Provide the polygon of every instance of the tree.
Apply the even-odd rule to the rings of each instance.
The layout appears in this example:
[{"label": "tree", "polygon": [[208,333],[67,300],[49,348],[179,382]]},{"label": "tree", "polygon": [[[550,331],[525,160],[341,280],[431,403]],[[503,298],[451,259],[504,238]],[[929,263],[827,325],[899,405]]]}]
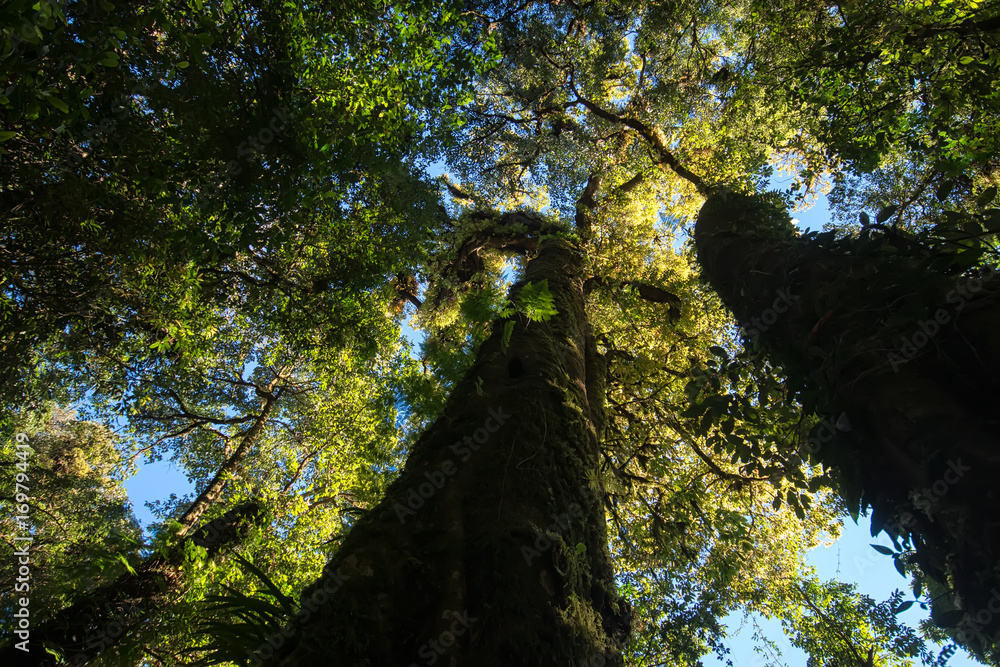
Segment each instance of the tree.
[{"label": "tree", "polygon": [[[410,6],[405,16],[383,3],[303,10],[286,3],[142,3],[124,8],[44,3],[5,5],[5,74],[17,82],[3,96],[4,266],[3,376],[6,406],[26,414],[55,392],[64,403],[85,396],[99,418],[145,427],[133,455],[163,456],[165,443],[184,442],[173,452],[204,492],[188,506],[176,501],[163,508],[159,544],[146,546],[130,560],[137,572],[93,584],[60,610],[69,590],[38,611],[36,640],[75,660],[91,641],[123,658],[181,651],[193,599],[205,597],[206,578],[240,579],[234,562],[191,554],[192,531],[239,508],[266,502],[276,531],[330,541],[348,520],[345,510],[359,510],[379,487],[378,479],[358,480],[353,469],[385,464],[386,398],[377,369],[360,390],[358,368],[397,333],[381,298],[396,273],[411,270],[412,256],[437,210],[426,186],[413,177],[412,155],[426,129],[448,121],[447,107],[463,98],[462,77],[483,55],[469,46],[469,22],[447,5]],[[314,576],[328,546],[286,558],[258,537],[255,552],[283,564],[291,581]],[[124,607],[142,609],[124,643],[106,631]],[[273,368],[283,379],[278,388],[259,378]],[[281,482],[281,489],[252,488],[254,479]],[[336,455],[347,452],[348,465],[331,471]],[[317,399],[319,388],[342,395]],[[331,418],[338,408],[351,419]],[[252,454],[266,460],[248,467]]]},{"label": "tree", "polygon": [[[992,97],[966,98],[982,84],[979,47],[996,41],[996,8],[955,7],[949,10],[912,6],[893,13],[883,8],[840,8],[828,28],[830,36],[791,58],[795,95],[808,103],[828,107],[819,134],[825,148],[862,175],[881,163],[889,167],[866,182],[883,186],[878,195],[883,203],[874,221],[863,211],[855,235],[838,238],[835,231],[796,239],[783,208],[760,198],[718,191],[703,206],[696,229],[699,258],[706,277],[747,330],[751,341],[785,369],[807,408],[828,416],[846,414],[853,428],[811,454],[836,471],[837,485],[854,515],[871,507],[873,536],[884,529],[898,544],[893,557],[901,572],[918,565],[923,577],[935,581],[934,619],[979,656],[995,652],[998,627],[989,606],[998,575],[989,478],[998,462],[991,444],[998,437],[987,405],[997,392],[991,334],[997,316],[994,235],[998,210],[986,208],[996,196],[993,153],[979,151],[997,117]],[[877,53],[863,31],[891,24]],[[911,206],[922,199],[923,217],[914,218]],[[781,294],[795,295],[789,303],[779,303]],[[956,50],[959,35],[969,39]]]},{"label": "tree", "polygon": [[[361,296],[408,266],[403,258],[436,213],[424,187],[412,177],[413,138],[448,120],[446,109],[467,94],[456,83],[484,56],[468,45],[468,22],[447,6],[415,6],[405,17],[375,2],[305,10],[282,2],[236,3],[225,1],[205,3],[138,2],[116,9],[108,3],[8,3],[4,11],[4,77],[17,81],[0,100],[3,233],[0,256],[4,269],[2,378],[9,400],[24,400],[33,377],[53,374],[55,366],[85,366],[94,355],[118,359],[200,354],[221,324],[219,312],[236,306],[280,325],[308,313],[315,319],[308,336],[335,345],[348,336],[361,337],[377,323],[363,321],[371,305]],[[52,348],[38,363],[29,354],[48,345]],[[283,333],[291,338],[305,327],[285,326]],[[367,45],[346,51],[344,43]]]},{"label": "tree", "polygon": [[[812,457],[837,471],[837,484],[854,516],[871,506],[873,535],[885,529],[892,538],[913,549],[912,560],[924,573],[949,587],[954,595],[936,599],[939,622],[950,627],[988,607],[998,577],[990,494],[983,495],[997,466],[995,425],[984,403],[997,395],[991,333],[998,317],[995,273],[967,272],[969,260],[979,260],[979,252],[940,251],[927,244],[922,255],[892,253],[898,241],[889,234],[834,241],[830,236],[796,239],[786,212],[761,200],[737,194],[713,194],[702,209],[696,230],[701,264],[708,279],[749,330],[749,336],[787,370],[807,409],[827,415],[846,414],[852,427],[826,446],[813,448]],[[982,650],[996,640],[992,617],[962,633],[962,642]],[[896,554],[902,570],[908,560]]]},{"label": "tree", "polygon": [[[628,225],[622,210],[613,208],[616,195],[628,194],[645,183],[651,173],[635,167],[651,154],[653,165],[667,167],[706,194],[711,190],[686,164],[698,164],[697,158],[684,162],[670,148],[677,143],[689,151],[691,144],[681,138],[699,139],[697,123],[680,123],[677,136],[668,139],[655,118],[644,117],[646,113],[685,113],[689,121],[694,112],[664,103],[665,94],[651,83],[649,92],[642,85],[643,78],[663,74],[649,58],[637,58],[634,67],[623,66],[620,74],[613,69],[616,55],[624,59],[632,44],[614,43],[627,19],[614,15],[615,8],[593,9],[591,13],[573,7],[540,9],[507,29],[501,44],[511,64],[483,87],[489,91],[470,112],[479,123],[470,123],[470,137],[454,155],[469,181],[451,189],[461,198],[480,205],[517,195],[536,201],[544,195],[542,184],[549,185],[556,201],[574,222],[580,250],[588,257],[587,274],[578,274],[575,280],[602,283],[618,276],[592,275],[601,265],[602,243],[607,237],[632,248],[642,232],[616,236],[617,225]],[[387,499],[355,528],[359,541],[348,541],[321,581],[344,596],[326,604],[290,641],[291,646],[273,664],[297,664],[325,656],[351,661],[405,660],[420,650],[422,638],[442,636],[448,645],[453,640],[440,621],[450,611],[440,602],[404,619],[387,611],[383,604],[412,599],[412,591],[421,584],[393,573],[378,585],[383,603],[364,604],[358,591],[371,585],[377,572],[398,572],[403,563],[385,561],[380,540],[387,539],[393,524],[392,506],[401,507],[407,489],[423,483],[419,475],[430,475],[449,453],[445,449],[456,434],[444,424],[473,422],[470,412],[450,412],[448,403],[441,418],[415,447],[409,465]],[[615,636],[611,632],[618,625],[607,619],[601,630],[580,641],[580,648],[567,648],[543,655],[507,644],[493,623],[468,639],[455,639],[455,659],[485,662],[492,660],[533,664],[552,661],[554,655],[572,660],[591,659],[617,661]],[[490,392],[474,378],[503,377],[503,366],[493,359],[497,348],[504,348],[504,328],[512,331],[507,361],[507,378],[520,379],[526,367],[517,347],[518,325],[511,329],[503,318],[494,324],[492,337],[480,349],[464,380],[456,385],[461,403],[480,407],[481,400],[470,395],[477,386],[488,397]],[[698,31],[697,20],[706,18],[699,14],[691,20],[695,26],[691,53],[686,53],[701,70],[704,86],[719,72],[706,72],[711,61],[700,60],[712,52],[711,37]],[[498,224],[492,234],[466,234],[476,240],[473,249],[527,246],[524,237],[512,241],[503,234],[509,230]],[[453,271],[441,301],[454,297],[454,285],[463,279],[462,269],[472,254],[460,236],[458,259],[441,267]],[[549,628],[539,628],[530,645],[552,647],[545,632],[572,632],[573,616],[557,612],[551,615],[561,620]],[[461,581],[474,582],[483,576],[477,563],[443,557]],[[592,408],[600,403],[589,401],[577,410],[589,419],[594,432],[603,433],[605,418]],[[570,578],[554,588],[552,606],[579,597]],[[545,279],[549,286],[561,282],[529,263],[521,286]],[[568,368],[589,366],[586,362],[567,361],[567,365],[548,371],[546,380],[556,387],[565,385],[561,378]],[[468,214],[467,220],[479,233],[492,217],[481,208]],[[685,29],[683,10],[674,9],[673,23],[647,22],[662,30]],[[556,296],[553,302],[561,317],[568,309],[570,322],[576,319],[580,307]],[[581,540],[594,570],[601,565],[605,554],[594,554],[590,544]],[[517,483],[493,469],[492,488]],[[558,402],[548,402],[545,421],[558,422]],[[480,602],[469,594],[474,610],[492,610],[498,602]],[[654,40],[639,31],[634,40],[638,51]],[[714,30],[727,19],[722,11],[707,20]],[[534,331],[533,336],[545,337],[544,325],[532,322],[525,329]],[[409,545],[420,540],[407,532],[402,540],[408,554],[414,551]],[[391,643],[375,650],[373,636],[392,637]],[[527,461],[535,453],[525,445],[512,445]],[[475,520],[460,520],[464,530],[483,530]],[[557,564],[557,571],[574,573],[576,564],[567,557],[567,567]],[[600,595],[588,604],[597,617],[602,608]],[[563,270],[581,271],[568,257],[560,263]],[[753,165],[753,151],[745,149],[736,156]],[[480,498],[470,499],[470,513],[479,512]],[[552,471],[553,486],[565,484],[557,471]],[[518,584],[516,599],[532,599]],[[660,43],[677,43],[650,29]],[[319,584],[305,593],[325,597]],[[422,647],[437,654],[440,644],[431,642]],[[588,517],[591,525],[601,525],[599,512]],[[578,197],[569,197],[567,183],[575,184]],[[697,109],[710,118],[711,102]],[[489,571],[504,567],[494,559],[489,560]],[[631,89],[630,76],[639,80],[639,91]],[[547,577],[540,574],[537,587],[544,590]],[[436,495],[427,504],[448,503]],[[511,541],[504,536],[495,537],[495,545]],[[568,618],[571,626],[565,630],[559,623]],[[536,261],[544,258],[544,239]],[[694,91],[682,103],[693,104]],[[333,629],[349,629],[339,638]],[[414,573],[427,572],[416,562]],[[634,275],[618,283],[636,282]],[[522,212],[529,220],[538,215]],[[440,582],[441,575],[426,577]],[[475,275],[474,267],[463,276]],[[455,599],[463,600],[460,588]],[[372,600],[368,590],[363,599]],[[663,21],[662,13],[652,17]],[[504,529],[500,518],[496,528]]]},{"label": "tree", "polygon": [[[337,377],[343,357],[382,363],[391,358],[379,344],[353,347],[338,336],[333,353],[318,352],[330,340],[300,313],[314,305],[342,309],[345,327],[375,321],[378,344],[394,335],[387,318],[409,302],[430,338],[422,350],[425,372],[390,378],[408,406],[408,427],[387,465],[406,463],[335,547],[308,545],[308,559],[332,557],[321,577],[294,600],[308,567],[294,568],[266,548],[256,553],[271,564],[255,569],[205,611],[218,638],[190,646],[207,660],[295,665],[337,660],[350,664],[407,664],[440,660],[473,664],[614,664],[694,661],[718,643],[722,616],[738,606],[769,604],[801,633],[801,644],[820,654],[830,633],[869,629],[904,634],[878,609],[842,594],[850,620],[832,630],[817,599],[819,623],[804,623],[788,592],[807,579],[801,553],[835,528],[843,508],[826,487],[845,469],[809,464],[810,429],[819,421],[766,359],[743,352],[717,297],[699,281],[690,246],[681,246],[680,222],[691,218],[718,182],[752,191],[763,189],[772,161],[785,158],[818,167],[832,164],[803,121],[811,112],[751,84],[777,53],[753,51],[759,33],[751,5],[631,3],[488,5],[468,9],[503,55],[500,65],[477,78],[474,97],[456,93],[463,120],[440,145],[458,179],[442,183],[453,199],[443,211],[415,194],[433,191],[419,183],[397,205],[420,215],[413,226],[365,199],[393,194],[389,169],[362,170],[358,198],[343,164],[332,184],[350,212],[321,208],[334,224],[283,225],[324,199],[327,180],[312,181],[314,198],[254,238],[220,241],[222,263],[196,263],[187,270],[248,291],[230,311],[208,298],[204,311],[218,324],[185,357],[148,357],[128,368],[97,358],[92,366],[130,380],[120,411],[135,407],[135,425],[155,424],[177,440],[172,451],[207,488],[238,451],[238,421],[270,391],[244,373],[270,374],[297,355],[289,380]],[[223,492],[234,502],[258,473],[295,471],[284,489],[297,502],[326,492],[312,476],[308,490],[294,483],[325,444],[317,427],[301,438],[297,416],[267,440],[269,452],[238,459]],[[279,349],[254,371],[247,371],[244,336],[256,328]],[[394,8],[380,16],[400,33],[399,48],[412,46],[422,15]],[[362,103],[363,135],[380,137],[372,117],[405,101],[371,94]],[[866,661],[899,658],[914,646],[872,646]],[[177,655],[175,633],[164,645],[146,646],[144,661]],[[326,72],[335,84],[354,77],[349,53]],[[323,426],[325,406],[318,400],[291,413]],[[379,229],[359,242],[351,236],[372,210]],[[775,570],[790,572],[789,582],[758,584]],[[363,397],[332,409],[338,416],[366,403]],[[363,64],[384,67],[388,57],[379,49]],[[378,246],[396,237],[415,242],[405,249]],[[508,292],[503,270],[515,265],[515,283]],[[407,50],[406,72],[425,65]],[[296,137],[322,131],[302,120]],[[302,191],[288,188],[280,196],[294,200]],[[186,423],[204,429],[187,439]],[[709,279],[719,263],[705,259]],[[180,502],[166,513],[184,517]],[[226,590],[214,580],[202,591]],[[789,235],[775,224],[768,234]]]},{"label": "tree", "polygon": [[[51,409],[47,413],[35,414],[36,424],[20,422],[4,426],[5,443],[12,443],[4,452],[5,471],[17,472],[13,447],[18,432],[26,434],[32,450],[30,472],[21,474],[23,487],[29,490],[31,498],[33,586],[38,604],[32,609],[41,618],[55,613],[67,600],[92,585],[113,578],[131,566],[141,532],[133,516],[121,481],[120,454],[114,444],[114,435],[99,424],[79,420],[73,412]],[[20,545],[12,538],[24,532],[17,529],[15,493],[4,496],[5,556],[15,561],[13,554]],[[12,610],[16,604],[15,572],[4,570],[3,608]]]}]

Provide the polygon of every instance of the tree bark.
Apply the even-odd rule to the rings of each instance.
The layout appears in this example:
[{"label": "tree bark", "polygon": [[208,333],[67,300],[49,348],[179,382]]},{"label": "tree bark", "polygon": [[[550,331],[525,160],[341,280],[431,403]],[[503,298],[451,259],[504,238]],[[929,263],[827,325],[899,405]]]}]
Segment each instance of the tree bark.
[{"label": "tree bark", "polygon": [[257,389],[263,399],[260,411],[248,429],[241,435],[239,444],[234,452],[224,461],[208,484],[178,520],[182,527],[177,532],[178,537],[185,537],[194,527],[200,518],[221,496],[231,478],[237,475],[250,452],[257,442],[266,425],[277,402],[281,396],[284,388],[274,386],[283,376],[279,375],[266,390]]},{"label": "tree bark", "polygon": [[860,511],[872,506],[872,535],[885,529],[893,539],[911,537],[921,569],[954,593],[934,606],[937,620],[952,605],[966,613],[955,630],[957,640],[975,649],[1000,637],[1000,566],[1000,496],[994,483],[1000,470],[1000,428],[995,407],[1000,396],[1000,279],[995,273],[975,283],[970,278],[931,272],[912,255],[865,251],[859,243],[846,253],[796,239],[787,213],[751,197],[731,193],[711,195],[702,209],[695,229],[698,255],[704,276],[763,350],[814,400],[817,411],[835,418],[845,413],[851,429],[810,439],[812,457],[837,471],[840,493]]},{"label": "tree bark", "polygon": [[268,645],[250,657],[285,667],[318,665],[518,665],[623,664],[620,652],[630,627],[631,609],[618,595],[608,550],[603,501],[597,489],[599,405],[592,404],[594,378],[588,378],[588,331],[584,312],[580,250],[564,240],[549,236],[528,266],[526,282],[547,281],[559,312],[548,321],[517,322],[506,350],[503,341],[504,321],[495,322],[493,334],[482,346],[472,368],[456,387],[441,417],[415,442],[405,467],[381,503],[357,522],[323,576],[302,594],[302,611],[285,628],[276,657]]}]

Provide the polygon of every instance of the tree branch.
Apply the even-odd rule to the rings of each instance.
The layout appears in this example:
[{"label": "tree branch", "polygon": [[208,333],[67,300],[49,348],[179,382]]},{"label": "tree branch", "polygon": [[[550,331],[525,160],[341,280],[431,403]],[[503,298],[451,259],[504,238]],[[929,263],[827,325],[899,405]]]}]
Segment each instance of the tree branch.
[{"label": "tree branch", "polygon": [[595,195],[599,189],[603,178],[598,174],[592,174],[589,178],[586,186],[576,204],[576,212],[575,221],[577,229],[582,239],[590,239],[592,227],[591,213],[596,206]]},{"label": "tree branch", "polygon": [[183,537],[190,532],[201,516],[219,497],[228,483],[228,478],[239,469],[247,455],[255,444],[268,420],[276,402],[282,393],[282,388],[267,393],[260,412],[256,417],[252,425],[243,436],[239,445],[234,452],[219,468],[214,477],[185,512],[178,520],[182,527],[177,533],[178,537]]},{"label": "tree branch", "polygon": [[640,298],[653,303],[670,304],[668,313],[671,321],[677,321],[681,315],[680,307],[682,303],[679,297],[659,287],[638,281],[618,281],[596,276],[592,276],[584,282],[583,287],[585,294],[591,292],[594,288],[607,287],[614,289],[619,289],[623,287],[632,287]]},{"label": "tree branch", "polygon": [[676,159],[667,146],[663,133],[657,128],[652,128],[639,120],[621,116],[603,109],[596,104],[584,98],[577,93],[577,102],[599,117],[614,123],[625,125],[639,133],[656,151],[659,155],[659,161],[668,166],[678,175],[692,183],[701,194],[706,195],[711,194],[712,190],[701,178],[686,168]]}]

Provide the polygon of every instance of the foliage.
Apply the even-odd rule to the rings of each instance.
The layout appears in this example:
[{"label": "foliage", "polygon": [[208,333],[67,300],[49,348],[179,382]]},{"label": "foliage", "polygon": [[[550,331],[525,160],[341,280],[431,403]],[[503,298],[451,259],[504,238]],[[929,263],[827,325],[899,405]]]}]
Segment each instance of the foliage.
[{"label": "foliage", "polygon": [[782,623],[788,632],[792,645],[806,651],[810,657],[807,663],[810,667],[838,665],[912,665],[914,657],[930,667],[942,667],[957,648],[954,644],[944,647],[938,656],[930,651],[919,634],[898,620],[897,615],[907,607],[900,604],[903,594],[896,590],[886,601],[877,602],[868,596],[857,593],[853,584],[808,580],[792,585],[781,600]]},{"label": "foliage", "polygon": [[971,190],[997,183],[996,141],[997,93],[992,83],[998,34],[998,10],[995,2],[932,2],[842,3],[833,6],[822,3],[789,3],[756,1],[743,29],[759,31],[753,50],[756,65],[747,84],[810,111],[802,116],[806,134],[815,138],[811,156],[800,165],[798,185],[819,182],[825,170],[833,177],[831,199],[841,223],[850,223],[859,209],[878,207],[878,200],[898,202],[901,221],[916,227],[940,211],[931,195],[949,180],[958,179],[958,187],[952,191],[952,203],[964,207],[972,203]]},{"label": "foliage", "polygon": [[[905,5],[651,2],[537,3],[310,4],[255,2],[137,3],[111,11],[102,5],[10,2],[4,8],[3,74],[16,84],[0,98],[0,138],[3,216],[0,375],[10,407],[85,396],[90,423],[50,423],[45,465],[67,469],[51,478],[51,496],[101,502],[107,513],[72,516],[89,571],[47,582],[53,613],[89,586],[178,543],[180,534],[251,499],[267,507],[261,524],[223,552],[186,551],[175,598],[108,653],[108,662],[238,663],[295,611],[297,594],[320,573],[355,520],[380,500],[421,429],[433,421],[493,327],[501,326],[506,354],[516,320],[544,323],[561,309],[546,280],[523,284],[521,273],[544,235],[568,237],[585,257],[586,314],[603,410],[600,469],[591,472],[606,494],[611,543],[621,589],[637,609],[627,664],[694,664],[709,651],[724,654],[725,616],[739,610],[777,617],[814,665],[944,663],[894,617],[901,598],[878,603],[837,582],[815,582],[803,556],[862,508],[844,473],[811,457],[810,440],[829,426],[811,416],[816,398],[753,350],[741,350],[733,321],[698,276],[686,226],[700,203],[699,177],[737,189],[762,190],[777,165],[799,170],[799,186],[766,204],[777,215],[818,188],[822,171],[836,170],[847,201],[879,202],[849,238],[810,232],[800,241],[868,256],[905,255],[950,276],[984,263],[1000,223],[987,195],[995,147],[992,31],[971,29],[994,20],[961,3]],[[154,505],[156,538],[144,548],[108,465],[126,470],[138,459],[175,461],[196,492]],[[406,291],[416,309],[409,323],[426,335],[415,359],[399,334]],[[459,180],[434,183],[421,168],[438,157]],[[68,562],[69,547],[51,551],[53,569]],[[920,228],[930,210],[941,223],[929,231]]]},{"label": "foliage", "polygon": [[[13,472],[15,433],[24,432],[32,452],[27,459],[25,487],[29,498],[28,526],[32,537],[31,598],[33,602],[32,611],[39,619],[50,615],[89,588],[105,583],[130,570],[138,562],[143,540],[141,530],[133,515],[122,481],[128,467],[118,450],[115,434],[99,424],[80,420],[75,412],[50,407],[48,411],[33,414],[34,424],[19,420],[3,433],[2,469]],[[5,609],[13,609],[16,596],[15,567],[4,571],[4,592],[0,602]],[[14,498],[12,493],[3,498],[5,535],[24,535],[26,531],[15,528]],[[13,550],[22,546],[12,541],[4,541],[4,556],[16,562]]]},{"label": "foliage", "polygon": [[[469,68],[486,62],[483,48],[469,46],[469,21],[447,6],[423,7],[419,34],[389,6],[371,3],[326,11],[316,5],[307,12],[282,2],[236,3],[226,1],[169,7],[159,2],[134,3],[113,13],[111,3],[41,4],[43,16],[34,24],[28,2],[5,5],[11,21],[2,62],[6,79],[17,81],[2,100],[4,217],[2,326],[4,387],[13,400],[27,377],[53,369],[30,352],[50,344],[48,358],[81,366],[89,355],[111,356],[118,363],[159,356],[198,357],[219,325],[219,313],[229,307],[249,311],[301,344],[335,345],[347,338],[363,339],[375,324],[365,317],[375,307],[370,293],[419,258],[427,227],[437,214],[433,193],[415,178],[405,137],[430,132],[465,98],[460,85]],[[390,58],[396,75],[372,77]],[[294,323],[305,314],[313,319],[308,335]],[[361,39],[373,24],[383,32]],[[373,21],[381,12],[395,20]],[[345,42],[367,45],[344,50]],[[406,53],[391,51],[397,41]],[[352,67],[370,74],[358,78]]]}]

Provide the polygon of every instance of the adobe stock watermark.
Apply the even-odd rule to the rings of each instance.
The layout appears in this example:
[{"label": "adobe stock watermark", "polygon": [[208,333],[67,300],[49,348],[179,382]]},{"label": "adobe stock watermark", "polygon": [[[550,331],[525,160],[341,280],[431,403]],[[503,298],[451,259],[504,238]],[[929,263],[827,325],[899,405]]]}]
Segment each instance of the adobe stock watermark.
[{"label": "adobe stock watermark", "polygon": [[[228,161],[222,168],[208,176],[199,189],[201,195],[186,214],[195,213],[217,197],[219,193],[234,177],[242,172],[246,163],[264,148],[287,130],[290,114],[286,107],[274,107],[266,123],[252,133],[248,134],[246,139],[237,145],[237,158]],[[152,92],[150,85],[144,82],[139,82],[114,105],[113,118],[109,117],[102,118],[97,124],[85,129],[76,141],[76,145],[87,144],[86,152],[80,149],[67,149],[65,156],[58,164],[58,168],[65,171],[75,171],[106,142],[108,138],[115,130],[118,123],[125,119],[129,108],[126,102],[138,96],[149,96]]]},{"label": "adobe stock watermark", "polygon": [[[571,519],[576,519],[583,522],[585,515],[578,502],[571,502],[567,507],[567,511],[560,514],[554,513],[550,515],[553,521],[544,531],[536,531],[536,537],[532,546],[522,545],[520,553],[529,567],[534,560],[553,547],[555,541],[550,535],[561,536],[570,529],[572,523]],[[586,494],[593,496],[594,492],[588,486],[582,490]]]},{"label": "adobe stock watermark", "polygon": [[[959,483],[966,472],[972,471],[972,466],[963,465],[960,458],[947,461],[947,468],[940,478],[936,480],[929,486],[911,493],[911,497],[914,508],[929,516],[935,504],[948,493],[951,487]],[[886,528],[891,534],[900,535],[907,533],[916,524],[916,518],[911,512],[903,511],[897,520],[887,525]]]},{"label": "adobe stock watermark", "polygon": [[752,342],[756,342],[760,336],[776,323],[781,315],[787,312],[792,305],[799,301],[799,296],[790,294],[787,290],[781,288],[776,291],[777,295],[771,306],[760,313],[757,317],[751,318],[748,327],[744,327],[747,335]]},{"label": "adobe stock watermark", "polygon": [[255,132],[248,134],[246,139],[237,146],[237,159],[229,160],[224,168],[212,174],[204,185],[204,189],[198,189],[201,195],[189,211],[184,213],[185,219],[189,218],[190,214],[198,212],[208,203],[216,198],[221,190],[231,181],[233,177],[241,173],[243,169],[243,162],[249,161],[252,157],[284,132],[287,128],[290,115],[286,107],[276,107],[271,110],[271,117],[267,123]]},{"label": "adobe stock watermark", "polygon": [[[433,665],[453,646],[457,643],[457,639],[466,633],[469,629],[478,619],[470,616],[468,609],[461,612],[446,610],[441,617],[446,620],[452,620],[448,630],[443,631],[438,637],[423,644],[418,651],[418,655],[422,658],[425,665]],[[411,663],[408,667],[420,667],[419,663]]]},{"label": "adobe stock watermark", "polygon": [[[427,481],[409,488],[405,506],[397,501],[394,505],[394,510],[401,524],[405,524],[408,517],[414,516],[435,493],[456,473],[458,468],[452,459],[447,459],[440,464],[439,470],[424,472]],[[491,435],[499,430],[512,415],[503,412],[502,406],[495,409],[489,408],[487,417],[480,428],[475,429],[471,436],[467,435],[450,446],[451,451],[460,457],[462,463],[467,462],[489,439]]]},{"label": "adobe stock watermark", "polygon": [[142,615],[149,611],[149,607],[144,602],[130,608],[126,611],[115,615],[99,632],[87,636],[85,648],[73,656],[72,664],[77,667],[87,665],[104,651],[117,643],[122,636],[136,621]]},{"label": "adobe stock watermark", "polygon": [[839,431],[851,431],[851,426],[845,412],[836,417],[828,416],[822,420],[813,433],[799,449],[798,453],[814,454],[820,451],[824,444],[831,442]]},{"label": "adobe stock watermark", "polygon": [[[887,358],[892,367],[893,372],[898,372],[899,367],[915,357],[941,330],[943,326],[952,322],[953,318],[948,308],[942,307],[936,310],[933,317],[926,320],[920,320],[917,324],[919,330],[908,336],[901,336],[901,345],[898,349],[888,353]],[[988,281],[998,274],[993,267],[986,267],[981,276],[967,279],[964,283],[949,291],[946,297],[946,304],[952,304],[955,312],[960,312],[976,293],[982,290],[984,281]]]},{"label": "adobe stock watermark", "polygon": [[[911,493],[911,498],[914,508],[930,516],[933,506],[949,492],[950,488],[960,482],[965,473],[972,470],[971,466],[962,465],[961,458],[947,461],[947,468],[941,477],[928,486]],[[908,534],[916,524],[916,517],[912,512],[904,511],[894,521],[886,523],[883,529],[891,536],[896,537]],[[854,556],[853,563],[858,574],[863,574],[865,570],[882,562],[880,558],[871,553],[870,557]]]},{"label": "adobe stock watermark", "polygon": [[300,609],[291,620],[289,624],[267,637],[266,641],[255,650],[246,653],[252,667],[260,667],[269,659],[297,632],[298,628],[306,624],[314,613],[333,596],[350,577],[342,571],[343,563],[334,572],[325,569],[320,579],[321,585],[314,590],[310,596],[302,601]]},{"label": "adobe stock watermark", "polygon": [[980,633],[984,628],[989,626],[993,620],[1000,612],[1000,591],[996,588],[991,588],[991,597],[987,603],[987,606],[977,611],[974,615],[970,613],[966,613],[959,624],[956,638],[959,642],[964,643],[972,639],[971,633]]},{"label": "adobe stock watermark", "polygon": [[33,452],[28,443],[28,434],[18,432],[15,437],[16,442],[15,457],[17,459],[14,489],[16,534],[13,538],[15,548],[13,555],[16,560],[14,570],[16,574],[14,592],[24,595],[15,599],[16,609],[13,616],[16,620],[13,632],[21,641],[14,643],[15,648],[25,652],[29,652],[30,626],[30,595],[31,565],[30,548],[33,538],[30,532],[30,505],[28,467],[28,459]]},{"label": "adobe stock watermark", "polygon": [[71,171],[78,169],[83,163],[86,158],[92,155],[106,142],[106,138],[115,129],[116,123],[124,119],[128,110],[125,101],[140,95],[148,95],[150,91],[149,85],[144,82],[139,82],[132,88],[128,94],[118,99],[113,112],[114,118],[103,117],[96,126],[91,126],[84,130],[76,141],[76,145],[87,143],[87,153],[79,149],[67,149],[64,157],[56,167],[62,170]]},{"label": "adobe stock watermark", "polygon": [[[241,172],[243,168],[240,164],[241,159],[251,157],[261,150],[287,129],[287,124],[290,116],[286,108],[274,107],[271,117],[266,125],[259,128],[255,134],[250,134],[247,139],[237,146],[237,159],[231,160],[226,163],[224,180],[227,181]],[[219,174],[224,173],[220,170]]]}]

